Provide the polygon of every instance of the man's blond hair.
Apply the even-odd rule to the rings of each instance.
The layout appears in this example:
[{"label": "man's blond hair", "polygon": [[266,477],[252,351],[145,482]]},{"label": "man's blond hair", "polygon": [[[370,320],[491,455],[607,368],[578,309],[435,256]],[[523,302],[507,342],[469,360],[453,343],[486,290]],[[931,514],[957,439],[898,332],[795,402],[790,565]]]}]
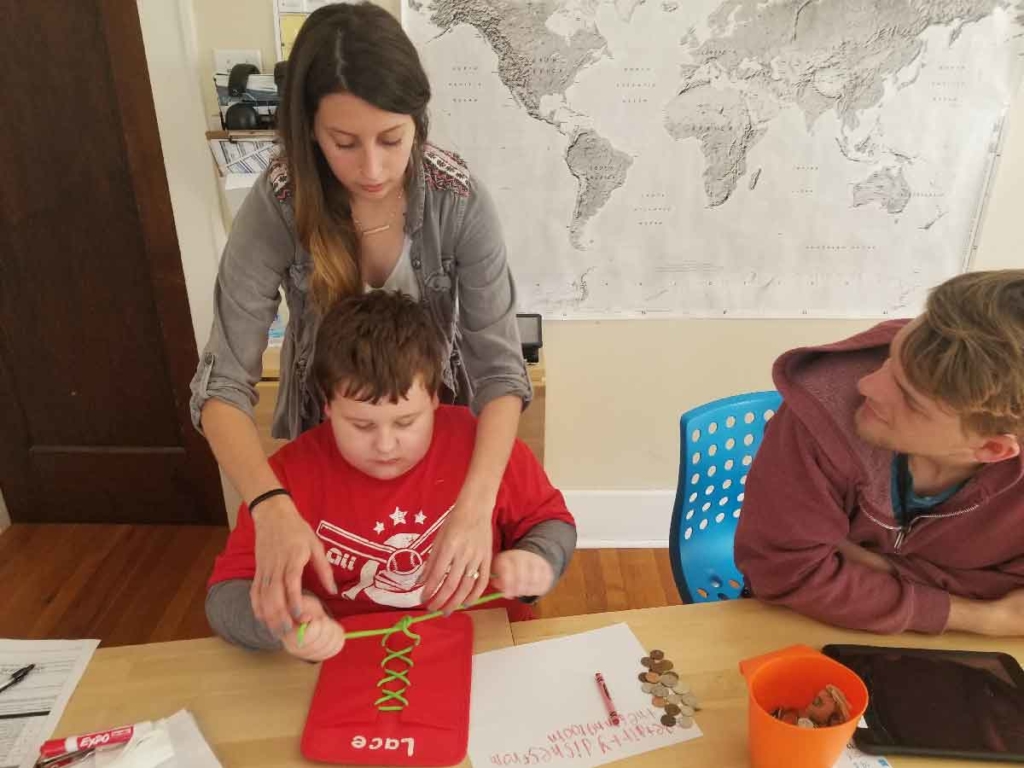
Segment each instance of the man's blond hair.
[{"label": "man's blond hair", "polygon": [[1007,434],[1024,437],[1024,269],[967,273],[953,278],[930,291],[924,315],[907,334],[901,349],[902,365],[912,386],[924,394],[943,403],[959,415],[965,428],[984,436]]}]

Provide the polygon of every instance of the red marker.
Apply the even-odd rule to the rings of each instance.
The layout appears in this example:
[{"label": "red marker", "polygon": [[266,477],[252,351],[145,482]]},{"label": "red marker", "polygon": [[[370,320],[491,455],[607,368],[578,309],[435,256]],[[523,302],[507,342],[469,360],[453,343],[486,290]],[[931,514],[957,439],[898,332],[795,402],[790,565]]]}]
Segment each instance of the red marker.
[{"label": "red marker", "polygon": [[599,671],[596,675],[596,681],[603,700],[610,717],[612,724],[618,726],[621,721],[620,717],[611,698],[603,676]]},{"label": "red marker", "polygon": [[43,743],[40,748],[40,757],[46,759],[82,751],[110,746],[126,744],[136,732],[140,735],[152,729],[152,723],[147,721],[133,725],[83,735],[51,740]]}]

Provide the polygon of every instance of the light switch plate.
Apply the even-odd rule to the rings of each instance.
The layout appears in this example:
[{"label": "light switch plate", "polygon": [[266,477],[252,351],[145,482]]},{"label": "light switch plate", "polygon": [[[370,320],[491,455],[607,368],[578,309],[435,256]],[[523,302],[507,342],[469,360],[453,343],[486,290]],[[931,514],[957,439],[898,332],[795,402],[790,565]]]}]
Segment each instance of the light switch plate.
[{"label": "light switch plate", "polygon": [[234,65],[242,63],[249,63],[255,65],[263,74],[261,50],[256,49],[214,49],[214,72],[221,74],[229,74]]}]

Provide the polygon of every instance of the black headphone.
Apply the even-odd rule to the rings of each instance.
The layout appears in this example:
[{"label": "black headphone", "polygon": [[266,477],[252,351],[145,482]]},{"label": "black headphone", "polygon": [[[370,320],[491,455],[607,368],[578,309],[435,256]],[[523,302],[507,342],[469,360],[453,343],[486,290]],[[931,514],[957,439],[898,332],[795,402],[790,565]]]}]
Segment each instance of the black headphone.
[{"label": "black headphone", "polygon": [[230,130],[250,131],[259,129],[259,117],[256,109],[248,103],[238,102],[229,107],[226,111],[224,118],[225,129]]},{"label": "black headphone", "polygon": [[[255,107],[247,103],[239,102],[232,105],[227,109],[223,120],[226,130],[255,130],[259,128],[259,116]],[[259,69],[251,63],[241,63],[233,66],[229,74],[228,87],[229,97],[238,98],[244,97],[250,75],[259,73]]]},{"label": "black headphone", "polygon": [[229,74],[228,87],[229,96],[237,98],[243,96],[247,87],[247,82],[250,75],[255,74],[259,74],[259,69],[254,65],[250,63],[241,63],[233,66]]},{"label": "black headphone", "polygon": [[279,98],[283,89],[286,76],[287,61],[280,61],[275,64],[274,71],[274,77],[275,87],[277,87]]}]

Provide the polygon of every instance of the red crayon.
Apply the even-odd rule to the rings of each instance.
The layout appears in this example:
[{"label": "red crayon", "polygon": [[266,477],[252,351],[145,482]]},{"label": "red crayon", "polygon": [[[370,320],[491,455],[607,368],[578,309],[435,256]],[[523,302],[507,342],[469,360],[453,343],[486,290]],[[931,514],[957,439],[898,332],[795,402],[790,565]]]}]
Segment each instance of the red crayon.
[{"label": "red crayon", "polygon": [[616,726],[620,725],[620,717],[611,698],[603,676],[599,671],[596,675],[596,681],[603,700],[610,717],[612,724]]}]

